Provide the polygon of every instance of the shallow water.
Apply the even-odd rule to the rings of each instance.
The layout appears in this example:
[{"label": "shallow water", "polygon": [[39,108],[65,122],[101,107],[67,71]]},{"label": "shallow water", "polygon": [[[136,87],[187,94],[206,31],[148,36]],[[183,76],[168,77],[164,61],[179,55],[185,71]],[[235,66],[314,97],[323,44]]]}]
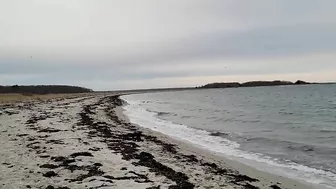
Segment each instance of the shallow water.
[{"label": "shallow water", "polygon": [[140,94],[121,97],[130,104],[125,107],[126,113],[132,121],[140,125],[192,143],[198,146],[220,153],[225,156],[253,166],[257,168],[296,179],[300,179],[332,188],[336,188],[336,85],[308,85],[304,86],[290,86],[220,89],[170,92]]}]

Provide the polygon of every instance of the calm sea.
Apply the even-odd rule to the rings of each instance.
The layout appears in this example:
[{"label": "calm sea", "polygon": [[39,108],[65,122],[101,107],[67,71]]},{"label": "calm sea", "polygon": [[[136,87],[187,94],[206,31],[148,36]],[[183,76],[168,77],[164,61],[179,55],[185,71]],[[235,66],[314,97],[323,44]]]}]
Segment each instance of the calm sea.
[{"label": "calm sea", "polygon": [[320,185],[329,188],[336,188],[336,85],[307,85],[303,86],[290,86],[216,89],[138,94],[121,97],[129,103],[125,107],[125,112],[131,121],[140,125],[190,143],[196,146],[210,150],[224,156],[252,166],[258,169]]}]

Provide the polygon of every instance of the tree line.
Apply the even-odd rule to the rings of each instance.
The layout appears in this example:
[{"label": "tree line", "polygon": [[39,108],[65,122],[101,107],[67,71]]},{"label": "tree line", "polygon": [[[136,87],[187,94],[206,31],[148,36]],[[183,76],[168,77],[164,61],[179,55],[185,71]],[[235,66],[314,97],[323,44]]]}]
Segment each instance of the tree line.
[{"label": "tree line", "polygon": [[249,87],[266,86],[271,86],[290,85],[298,85],[311,84],[311,83],[300,80],[299,80],[294,83],[289,81],[284,81],[276,80],[274,81],[252,81],[243,83],[235,82],[228,82],[212,83],[199,87],[195,87],[198,88],[232,88],[245,87]]},{"label": "tree line", "polygon": [[0,84],[0,93],[12,93],[31,94],[51,94],[70,93],[82,93],[93,92],[93,90],[86,88],[77,86],[59,85],[36,85],[22,86],[18,85],[8,86],[1,86]]}]

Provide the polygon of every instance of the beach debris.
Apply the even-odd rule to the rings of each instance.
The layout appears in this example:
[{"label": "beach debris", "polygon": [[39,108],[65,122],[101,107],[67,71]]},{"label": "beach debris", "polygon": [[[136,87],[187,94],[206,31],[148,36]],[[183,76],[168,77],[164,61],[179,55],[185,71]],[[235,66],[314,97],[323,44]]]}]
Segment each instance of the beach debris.
[{"label": "beach debris", "polygon": [[77,157],[82,156],[86,156],[93,157],[93,155],[89,152],[77,152],[70,155],[70,156],[74,158]]},{"label": "beach debris", "polygon": [[58,176],[56,175],[58,174],[53,171],[49,171],[43,174],[44,177],[50,177],[48,178],[53,177]]},{"label": "beach debris", "polygon": [[41,168],[54,169],[58,168],[59,166],[58,165],[50,164],[44,164],[39,167]]},{"label": "beach debris", "polygon": [[37,132],[41,133],[44,132],[49,133],[53,133],[62,131],[62,130],[50,128],[44,128],[46,129],[42,129]]},{"label": "beach debris", "polygon": [[273,189],[281,189],[279,186],[275,185],[274,185],[269,186]]},{"label": "beach debris", "polygon": [[156,186],[145,188],[148,189],[160,189],[161,186],[159,185],[157,186]]},{"label": "beach debris", "polygon": [[68,187],[55,187],[51,185],[49,185],[45,188],[48,189],[71,189]]}]

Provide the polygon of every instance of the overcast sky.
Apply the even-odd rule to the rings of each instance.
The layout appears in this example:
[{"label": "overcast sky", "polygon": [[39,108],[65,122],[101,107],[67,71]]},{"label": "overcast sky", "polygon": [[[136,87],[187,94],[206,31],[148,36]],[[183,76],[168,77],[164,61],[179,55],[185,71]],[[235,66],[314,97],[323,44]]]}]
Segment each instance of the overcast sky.
[{"label": "overcast sky", "polygon": [[210,82],[229,81],[268,80],[281,79],[285,80],[336,81],[336,0],[253,0],[100,0],[0,0],[0,85],[25,84],[67,84],[84,86],[97,90],[103,90],[164,87],[199,86]]}]

